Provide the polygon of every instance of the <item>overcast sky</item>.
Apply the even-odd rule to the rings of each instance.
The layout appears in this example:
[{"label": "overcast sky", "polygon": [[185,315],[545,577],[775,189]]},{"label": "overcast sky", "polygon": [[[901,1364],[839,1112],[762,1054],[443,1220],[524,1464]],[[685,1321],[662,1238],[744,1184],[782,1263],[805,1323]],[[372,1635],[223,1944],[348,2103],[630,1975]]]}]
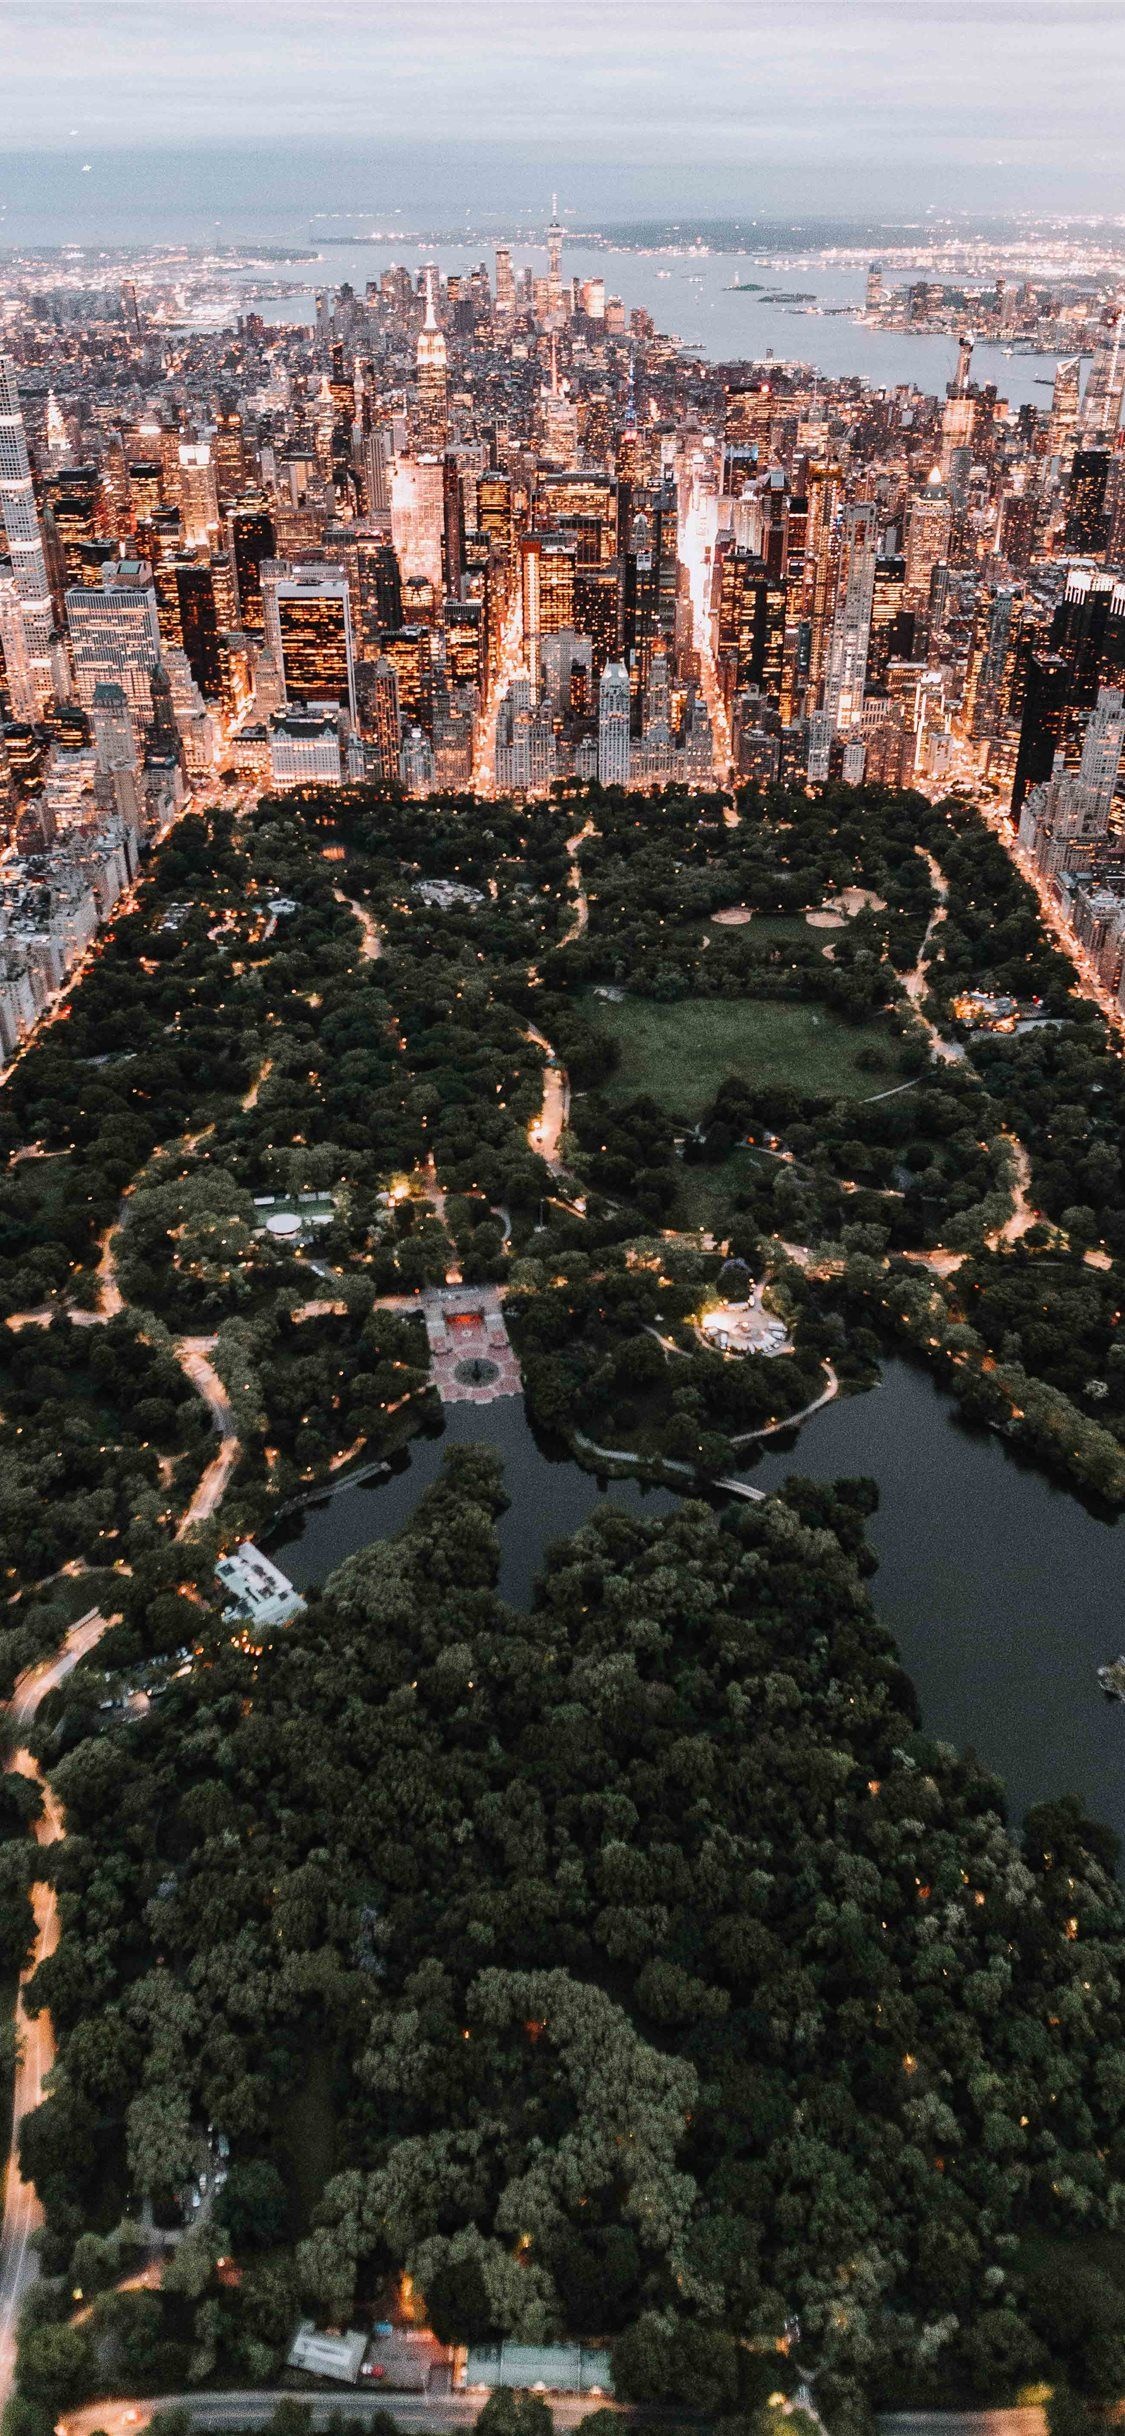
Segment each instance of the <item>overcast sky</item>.
[{"label": "overcast sky", "polygon": [[712,200],[717,208],[876,208],[946,205],[1125,209],[1125,0],[409,0],[14,0],[0,0],[0,152],[52,149],[80,159],[119,146],[356,147],[376,160],[411,154],[417,164],[468,145],[481,187],[466,203],[511,203],[511,160],[548,166],[601,209],[610,191],[621,204]]}]

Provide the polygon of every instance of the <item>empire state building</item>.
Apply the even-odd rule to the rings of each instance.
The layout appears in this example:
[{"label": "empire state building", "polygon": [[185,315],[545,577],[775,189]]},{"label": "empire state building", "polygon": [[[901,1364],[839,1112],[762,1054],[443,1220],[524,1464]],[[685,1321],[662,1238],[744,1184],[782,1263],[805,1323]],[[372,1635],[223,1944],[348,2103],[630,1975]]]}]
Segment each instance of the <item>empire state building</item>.
[{"label": "empire state building", "polygon": [[448,380],[446,339],[437,322],[435,304],[436,266],[429,265],[424,268],[426,299],[424,320],[417,342],[416,369],[417,382],[416,445],[420,451],[442,451],[447,435],[447,394]]}]

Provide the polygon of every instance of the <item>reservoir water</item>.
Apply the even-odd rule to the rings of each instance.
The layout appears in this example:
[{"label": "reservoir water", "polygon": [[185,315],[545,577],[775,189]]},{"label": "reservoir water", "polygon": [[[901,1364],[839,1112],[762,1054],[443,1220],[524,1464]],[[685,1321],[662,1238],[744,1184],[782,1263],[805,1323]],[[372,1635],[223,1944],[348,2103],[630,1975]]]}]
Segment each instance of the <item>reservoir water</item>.
[{"label": "reservoir water", "polygon": [[[1072,1791],[1125,1838],[1125,1705],[1105,1702],[1095,1679],[1095,1666],[1125,1648],[1125,1528],[1100,1519],[1010,1453],[994,1434],[969,1428],[922,1370],[893,1359],[876,1390],[826,1406],[780,1451],[776,1446],[745,1475],[767,1491],[796,1471],[820,1479],[865,1473],[878,1482],[881,1507],[867,1528],[878,1563],[871,1594],[919,1691],[924,1722],[935,1734],[977,1754],[1006,1781],[1013,1816],[1037,1801]],[[301,1587],[320,1582],[347,1554],[402,1526],[452,1443],[487,1443],[503,1458],[511,1505],[500,1523],[502,1593],[516,1604],[526,1604],[547,1547],[579,1526],[605,1495],[653,1516],[673,1509],[674,1495],[626,1481],[601,1484],[570,1461],[543,1451],[527,1425],[521,1400],[509,1399],[485,1408],[451,1407],[442,1437],[415,1442],[391,1477],[313,1502],[295,1529],[284,1525],[271,1547],[274,1557]]]}]

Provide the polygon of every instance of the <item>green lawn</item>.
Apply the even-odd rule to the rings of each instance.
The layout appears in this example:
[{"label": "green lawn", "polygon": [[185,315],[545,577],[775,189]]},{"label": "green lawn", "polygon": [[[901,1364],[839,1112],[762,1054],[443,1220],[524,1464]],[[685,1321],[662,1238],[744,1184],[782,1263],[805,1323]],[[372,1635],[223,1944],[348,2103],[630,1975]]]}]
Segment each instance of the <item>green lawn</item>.
[{"label": "green lawn", "polygon": [[[720,1084],[732,1073],[764,1087],[785,1086],[827,1099],[861,1098],[887,1086],[900,1071],[894,1040],[872,1026],[851,1026],[822,1006],[755,1000],[688,999],[668,1004],[628,997],[620,1005],[592,998],[585,1009],[593,1023],[619,1043],[622,1059],[606,1090],[613,1099],[650,1095],[676,1117],[693,1123],[711,1103]],[[859,1063],[877,1050],[879,1065]]]}]

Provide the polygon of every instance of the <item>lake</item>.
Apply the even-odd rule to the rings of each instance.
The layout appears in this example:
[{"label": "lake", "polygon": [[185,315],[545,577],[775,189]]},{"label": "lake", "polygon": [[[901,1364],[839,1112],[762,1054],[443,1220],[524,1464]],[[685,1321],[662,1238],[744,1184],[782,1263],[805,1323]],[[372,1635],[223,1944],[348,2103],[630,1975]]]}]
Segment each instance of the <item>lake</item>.
[{"label": "lake", "polygon": [[[936,1735],[977,1752],[1007,1783],[1014,1815],[1039,1800],[1071,1790],[1125,1838],[1125,1706],[1102,1699],[1094,1668],[1125,1648],[1124,1529],[1100,1519],[1014,1456],[994,1433],[970,1429],[924,1371],[898,1359],[887,1362],[878,1388],[831,1404],[805,1424],[786,1449],[763,1454],[745,1476],[771,1490],[796,1470],[818,1479],[865,1473],[878,1481],[881,1503],[867,1529],[878,1563],[871,1593],[919,1690],[925,1723]],[[441,1438],[415,1441],[390,1477],[313,1502],[295,1530],[280,1529],[270,1552],[301,1588],[321,1582],[345,1556],[402,1526],[453,1443],[484,1442],[502,1456],[511,1505],[500,1523],[502,1595],[517,1605],[527,1603],[547,1546],[576,1529],[605,1497],[653,1516],[674,1508],[674,1494],[627,1481],[600,1483],[572,1462],[543,1451],[527,1425],[521,1400],[507,1399],[487,1407],[450,1406]]]}]

